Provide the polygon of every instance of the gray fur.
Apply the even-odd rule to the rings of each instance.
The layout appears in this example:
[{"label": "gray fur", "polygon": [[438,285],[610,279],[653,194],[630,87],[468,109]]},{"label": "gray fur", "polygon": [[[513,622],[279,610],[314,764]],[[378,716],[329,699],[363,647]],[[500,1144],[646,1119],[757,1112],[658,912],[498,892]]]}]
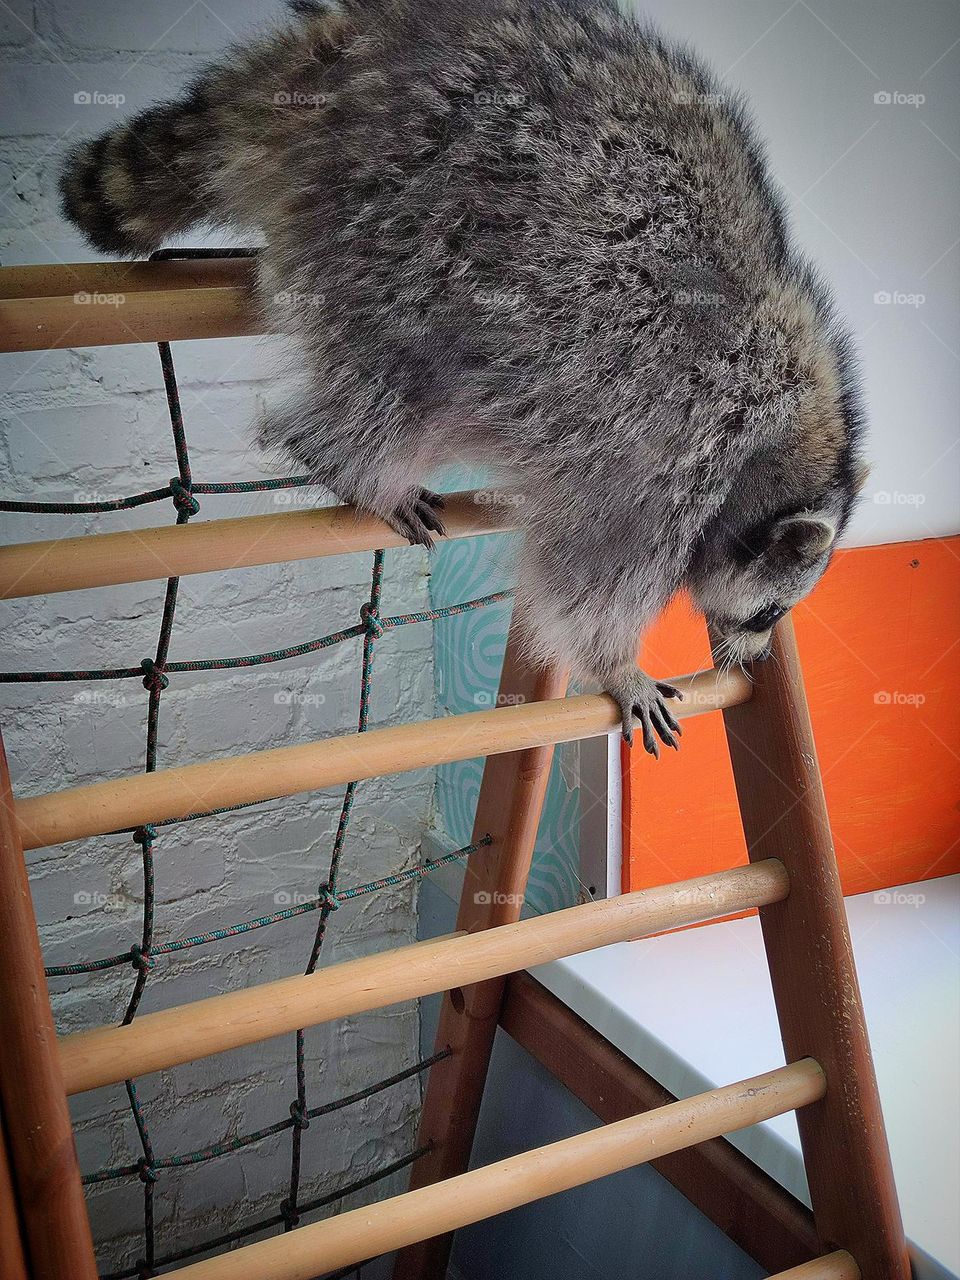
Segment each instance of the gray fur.
[{"label": "gray fur", "polygon": [[771,603],[789,608],[819,579],[855,499],[858,413],[845,337],[832,316],[827,291],[787,242],[782,213],[744,111],[694,58],[601,0],[358,0],[340,7],[300,0],[290,29],[233,53],[201,76],[180,102],[153,108],[74,154],[61,181],[65,210],[103,251],[142,254],[200,219],[265,232],[259,291],[266,324],[297,337],[304,369],[300,394],[259,429],[263,445],[283,451],[344,500],[357,502],[426,544],[441,521],[420,483],[435,466],[453,460],[486,464],[519,496],[514,510],[524,533],[517,597],[533,656],[597,678],[621,705],[626,733],[638,715],[648,749],[676,741],[663,691],[634,667],[639,634],[681,586],[688,587],[739,662],[763,654],[770,635],[747,625]]}]

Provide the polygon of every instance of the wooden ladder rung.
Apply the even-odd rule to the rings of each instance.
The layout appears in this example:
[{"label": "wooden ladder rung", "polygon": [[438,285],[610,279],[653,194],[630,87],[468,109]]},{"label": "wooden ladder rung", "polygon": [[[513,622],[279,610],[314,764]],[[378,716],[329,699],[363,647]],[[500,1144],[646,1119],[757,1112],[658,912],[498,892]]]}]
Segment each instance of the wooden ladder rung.
[{"label": "wooden ladder rung", "polygon": [[68,1095],[176,1065],[309,1026],[488,979],[601,946],[715,918],[783,899],[789,891],[789,881],[779,860],[774,860],[595,902],[470,934],[459,934],[332,965],[311,975],[299,975],[140,1016],[135,1024],[103,1027],[62,1037],[59,1042],[64,1085]]},{"label": "wooden ladder rung", "polygon": [[177,1280],[232,1280],[239,1274],[254,1280],[306,1280],[483,1219],[807,1105],[820,1099],[827,1085],[817,1062],[808,1059],[604,1126],[339,1216],[174,1271]]},{"label": "wooden ladder rung", "polygon": [[847,1251],[837,1251],[772,1276],[768,1280],[861,1280],[861,1271],[853,1258]]},{"label": "wooden ladder rung", "polygon": [[[0,599],[19,598],[268,564],[408,546],[408,541],[374,515],[343,505],[223,519],[7,545],[0,549]],[[484,502],[482,493],[466,491],[444,495],[444,521],[447,538],[463,538],[510,530],[502,505]]]},{"label": "wooden ladder rung", "polygon": [[[620,718],[614,701],[606,695],[583,695],[504,707],[380,729],[110,780],[17,800],[15,812],[23,849],[33,849],[220,809],[269,800],[374,777],[390,775],[481,756],[492,756],[544,745],[604,735],[616,729]],[[671,707],[674,715],[683,718],[732,706],[749,699],[752,687],[747,676],[737,668],[723,672],[712,670],[673,680],[686,697]]]},{"label": "wooden ladder rung", "polygon": [[251,335],[264,332],[251,300],[254,265],[250,258],[231,259],[85,264],[7,268],[0,272],[0,350],[5,352]]}]

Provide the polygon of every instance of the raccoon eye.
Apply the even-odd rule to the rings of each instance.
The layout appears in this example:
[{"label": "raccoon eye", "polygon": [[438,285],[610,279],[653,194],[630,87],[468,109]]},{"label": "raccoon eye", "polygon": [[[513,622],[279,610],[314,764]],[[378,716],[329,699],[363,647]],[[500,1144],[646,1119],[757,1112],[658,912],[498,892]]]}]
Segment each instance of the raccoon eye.
[{"label": "raccoon eye", "polygon": [[759,611],[743,624],[745,630],[760,633],[770,630],[789,610],[776,604],[772,604]]}]

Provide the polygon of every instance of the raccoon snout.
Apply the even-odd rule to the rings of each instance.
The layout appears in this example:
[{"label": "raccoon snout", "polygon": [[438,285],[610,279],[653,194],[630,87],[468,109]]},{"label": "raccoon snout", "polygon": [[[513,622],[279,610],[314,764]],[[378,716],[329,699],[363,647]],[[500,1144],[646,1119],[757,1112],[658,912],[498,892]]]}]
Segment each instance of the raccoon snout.
[{"label": "raccoon snout", "polygon": [[770,656],[772,649],[772,628],[762,633],[746,630],[719,631],[720,643],[717,649],[717,658],[724,664],[739,665],[766,660]]}]

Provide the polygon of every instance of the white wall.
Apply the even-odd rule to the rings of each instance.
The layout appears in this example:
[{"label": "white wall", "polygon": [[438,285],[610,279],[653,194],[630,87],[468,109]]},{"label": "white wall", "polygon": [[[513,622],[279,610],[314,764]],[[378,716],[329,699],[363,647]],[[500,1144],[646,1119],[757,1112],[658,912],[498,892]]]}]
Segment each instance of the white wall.
[{"label": "white wall", "polygon": [[[5,264],[89,260],[95,256],[58,216],[55,187],[61,156],[69,143],[177,88],[189,73],[254,18],[268,22],[281,5],[242,0],[205,4],[88,0],[14,0],[0,6],[0,260]],[[128,494],[163,485],[176,472],[156,348],[131,346],[0,357],[0,492],[5,497],[71,500]],[[312,896],[325,875],[340,794],[327,792],[230,817],[169,828],[156,845],[158,942],[277,911],[294,892]],[[312,657],[254,670],[173,677],[160,705],[160,767],[355,730],[360,646],[354,641]],[[369,556],[358,556],[183,579],[171,659],[263,652],[352,625],[369,586]],[[143,768],[146,692],[136,679],[119,684],[0,686],[0,716],[18,790],[25,795],[134,772]],[[140,1093],[158,1157],[191,1150],[283,1119],[295,1094],[292,1035],[143,1079]],[[28,858],[48,964],[114,954],[138,941],[143,891],[138,847],[118,835],[36,852]],[[155,649],[163,585],[150,583],[6,604],[0,612],[4,670],[136,664]],[[238,339],[174,345],[196,480],[231,480],[278,474],[249,442],[249,427],[268,388],[268,344]],[[159,1254],[277,1211],[289,1177],[290,1133],[214,1161],[161,1174],[156,1197]],[[419,1087],[414,1080],[312,1125],[304,1136],[304,1199],[360,1178],[413,1149]],[[309,916],[158,962],[143,1002],[144,1011],[300,971],[307,960],[317,916]],[[307,1040],[310,1105],[355,1091],[417,1060],[418,1011],[406,1005],[311,1031]],[[375,879],[413,863],[433,805],[430,773],[376,781],[361,787],[343,868],[343,887]],[[428,717],[434,706],[430,627],[411,625],[379,641],[372,724]],[[325,961],[401,945],[415,937],[414,891],[407,887],[346,904],[332,917]],[[137,1140],[120,1085],[75,1099],[78,1144],[83,1171],[137,1160]],[[136,1177],[93,1189],[88,1197],[104,1270],[141,1257],[142,1189]],[[119,1018],[135,977],[129,965],[89,977],[51,980],[59,1026],[67,1031]],[[173,522],[168,501],[130,513],[80,517],[3,515],[1,541],[19,541]],[[413,548],[389,555],[383,606],[389,615],[428,607],[426,556]],[[269,494],[254,499],[203,497],[200,519],[289,509]],[[75,104],[81,90],[125,95],[119,109]],[[405,1173],[367,1196],[403,1189]]]},{"label": "white wall", "polygon": [[[960,252],[958,232],[960,169],[960,10],[952,0],[651,0],[629,6],[701,52],[732,87],[745,90],[769,150],[773,171],[785,193],[798,243],[822,266],[857,337],[861,352],[870,428],[868,450],[874,468],[847,541],[866,544],[946,535],[960,529],[960,436],[958,432]],[[874,102],[877,93],[923,98],[920,104]],[[879,293],[900,299],[886,304],[875,300]]]}]

